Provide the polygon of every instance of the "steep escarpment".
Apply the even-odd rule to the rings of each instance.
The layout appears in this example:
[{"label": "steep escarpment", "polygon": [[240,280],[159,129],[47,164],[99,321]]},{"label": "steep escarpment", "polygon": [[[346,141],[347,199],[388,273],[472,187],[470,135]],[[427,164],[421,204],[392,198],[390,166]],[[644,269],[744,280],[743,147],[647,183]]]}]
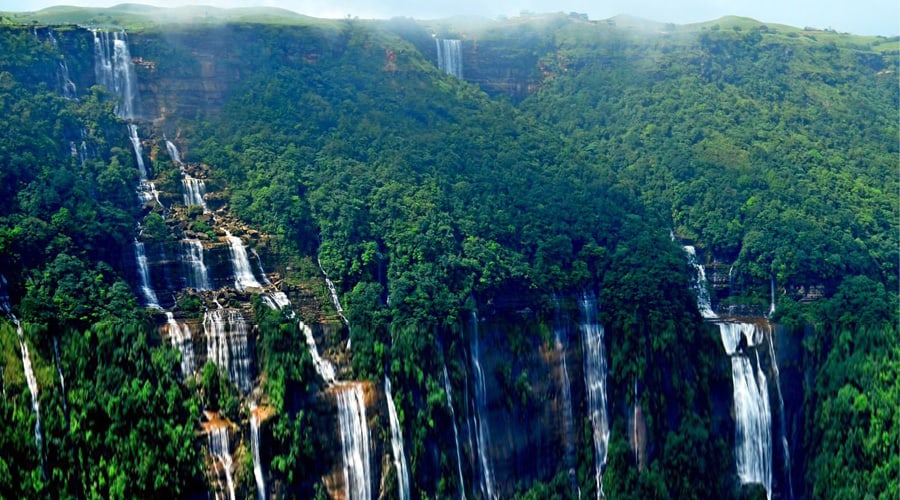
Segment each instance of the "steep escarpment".
[{"label": "steep escarpment", "polygon": [[[889,447],[860,439],[896,414],[880,410],[896,389],[870,374],[893,373],[891,286],[896,283],[891,212],[889,112],[897,91],[882,80],[898,65],[887,41],[833,38],[833,47],[804,34],[757,28],[682,30],[648,36],[577,16],[534,16],[463,29],[451,23],[297,20],[286,23],[211,23],[93,31],[75,27],[4,30],[9,52],[0,67],[10,139],[3,152],[0,227],[5,326],[0,327],[5,410],[11,418],[3,495],[303,497],[674,497],[819,496],[832,485],[826,478],[848,455],[832,430],[863,421],[856,436],[866,466],[843,468],[851,478],[890,468]],[[858,109],[883,130],[872,134],[848,109]],[[170,467],[156,479],[146,462]],[[826,59],[845,68],[836,73],[823,70]],[[835,181],[839,195],[826,194],[824,181]],[[858,124],[836,135],[837,123]]]}]

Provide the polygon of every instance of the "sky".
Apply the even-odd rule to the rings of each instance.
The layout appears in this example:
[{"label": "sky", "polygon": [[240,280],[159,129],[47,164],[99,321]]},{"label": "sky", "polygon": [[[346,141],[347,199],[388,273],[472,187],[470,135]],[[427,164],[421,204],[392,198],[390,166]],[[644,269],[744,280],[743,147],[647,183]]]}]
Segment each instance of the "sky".
[{"label": "sky", "polygon": [[[401,16],[419,19],[432,19],[460,15],[476,15],[491,18],[516,16],[522,13],[570,12],[587,13],[590,19],[601,20],[621,14],[626,14],[650,20],[680,24],[713,20],[726,15],[734,15],[750,17],[763,22],[833,30],[863,35],[900,36],[900,2],[896,0],[460,0],[435,2],[426,0],[131,0],[129,3],[139,3],[164,7],[175,7],[187,5],[209,5],[226,8],[231,7],[268,6],[283,8],[314,17],[337,18],[351,17],[384,19]],[[59,4],[100,7],[107,7],[126,2],[123,0],[0,0],[0,11],[32,11]]]}]

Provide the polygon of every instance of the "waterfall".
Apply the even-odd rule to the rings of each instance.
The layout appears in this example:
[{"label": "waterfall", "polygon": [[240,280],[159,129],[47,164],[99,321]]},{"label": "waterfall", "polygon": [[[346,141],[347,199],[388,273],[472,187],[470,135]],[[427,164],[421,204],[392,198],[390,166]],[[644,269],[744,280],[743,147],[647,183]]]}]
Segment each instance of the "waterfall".
[{"label": "waterfall", "polygon": [[124,119],[135,119],[139,113],[139,103],[135,73],[124,32],[114,32],[110,41],[110,33],[106,31],[93,30],[94,44],[95,76],[97,83],[104,86],[121,100],[115,107],[116,115]]},{"label": "waterfall", "polygon": [[250,358],[247,339],[247,324],[240,312],[220,309],[206,312],[203,320],[204,332],[207,342],[207,358],[228,374],[229,379],[244,393],[249,393],[252,388],[252,381],[250,373]]},{"label": "waterfall", "polygon": [[185,171],[183,162],[179,152],[175,144],[168,140],[165,140],[166,148],[169,155],[174,163],[178,166],[182,173],[183,201],[186,206],[198,205],[203,207],[204,214],[209,211],[204,198],[206,191],[205,184],[203,180],[192,177]]},{"label": "waterfall", "polygon": [[607,392],[606,387],[607,367],[604,340],[604,327],[596,320],[596,299],[593,294],[584,294],[580,302],[583,319],[581,326],[583,338],[584,375],[588,398],[589,415],[593,431],[593,437],[595,456],[595,479],[597,487],[597,498],[602,498],[602,474],[606,465],[608,440],[610,435],[607,412]]},{"label": "waterfall", "polygon": [[761,484],[766,488],[767,498],[771,498],[772,470],[772,448],[771,417],[766,376],[759,361],[758,352],[753,348],[756,365],[755,370],[749,354],[751,349],[763,341],[763,333],[755,324],[743,323],[719,322],[719,326],[722,343],[726,353],[731,358],[734,402],[735,432],[735,455],[738,476],[742,484]]},{"label": "waterfall", "polygon": [[775,298],[775,277],[771,275],[770,280],[770,307],[768,317],[774,315],[776,309]]},{"label": "waterfall", "polygon": [[566,351],[567,345],[566,332],[559,317],[558,305],[557,304],[556,319],[553,330],[554,336],[554,347],[560,357],[560,376],[562,385],[561,392],[563,407],[563,433],[565,441],[565,451],[566,463],[574,476],[574,468],[575,450],[573,409],[571,395],[570,381],[568,373]]},{"label": "waterfall", "polygon": [[317,372],[327,385],[334,384],[336,380],[336,375],[334,366],[327,360],[323,359],[319,354],[317,347],[311,328],[299,320],[299,328],[303,333],[315,367]]},{"label": "waterfall", "polygon": [[368,500],[372,499],[370,465],[370,454],[369,431],[365,411],[364,395],[361,384],[346,384],[337,392],[338,414],[340,433],[342,445],[343,471],[345,490],[345,498],[356,500]]},{"label": "waterfall", "polygon": [[139,136],[137,125],[132,123],[127,125],[130,140],[132,144],[135,153],[137,165],[140,172],[140,177],[142,181],[146,181],[148,178],[148,173],[143,158],[142,147]]},{"label": "waterfall", "polygon": [[135,252],[141,285],[141,291],[144,297],[145,305],[150,308],[161,309],[156,295],[151,285],[149,267],[144,244],[135,238]]},{"label": "waterfall", "polygon": [[494,481],[493,468],[490,455],[491,449],[491,439],[489,425],[485,420],[487,412],[486,389],[484,375],[480,360],[477,313],[473,310],[471,314],[473,331],[473,337],[471,349],[471,357],[475,377],[476,411],[475,420],[479,462],[481,467],[481,487],[483,498],[494,499],[498,497],[494,489]]},{"label": "waterfall", "polygon": [[77,97],[77,89],[75,83],[71,80],[68,67],[66,61],[60,61],[58,65],[59,67],[58,77],[59,81],[59,85],[62,97],[66,99],[73,99]]},{"label": "waterfall", "polygon": [[405,456],[402,432],[400,426],[394,402],[392,398],[391,383],[388,377],[385,377],[384,386],[388,408],[391,436],[392,449],[394,456],[394,464],[398,478],[398,491],[400,500],[408,500],[410,497],[409,472]]},{"label": "waterfall", "polygon": [[257,488],[257,496],[258,500],[265,500],[266,496],[266,490],[264,476],[261,463],[260,452],[260,434],[259,430],[260,422],[257,407],[255,403],[251,403],[250,412],[251,444],[253,459],[254,476]]},{"label": "waterfall", "polygon": [[689,245],[683,247],[689,257],[689,262],[696,271],[696,278],[693,285],[697,295],[697,304],[699,311],[704,318],[709,319],[717,317],[711,306],[704,266],[697,262],[695,247]]},{"label": "waterfall", "polygon": [[462,53],[461,48],[461,41],[457,39],[436,39],[438,59],[438,66],[440,70],[459,79],[463,79]]},{"label": "waterfall", "polygon": [[789,499],[794,499],[791,471],[791,466],[790,453],[786,433],[786,427],[784,403],[783,397],[780,386],[780,374],[774,347],[774,331],[770,329],[768,341],[769,349],[769,353],[775,378],[776,391],[778,398],[779,408],[781,441],[782,447],[783,458],[788,487]]},{"label": "waterfall", "polygon": [[462,469],[462,457],[460,449],[460,444],[458,428],[456,422],[456,417],[453,405],[451,386],[446,365],[444,363],[443,370],[443,383],[448,405],[450,409],[453,425],[457,460],[459,481],[459,486],[462,500],[466,500],[464,480]]},{"label": "waterfall", "polygon": [[181,263],[185,268],[185,275],[187,279],[187,287],[199,290],[210,290],[212,289],[208,275],[208,271],[204,261],[203,244],[197,239],[186,239],[181,241],[182,253]]},{"label": "waterfall", "polygon": [[169,339],[172,345],[180,351],[181,355],[181,368],[182,376],[186,379],[190,377],[194,371],[194,357],[192,335],[190,330],[186,324],[180,324],[174,319],[174,315],[170,312],[166,312]]},{"label": "waterfall", "polygon": [[53,335],[52,339],[53,343],[55,363],[60,382],[63,409],[68,424],[68,414],[66,397],[65,382],[62,369],[60,357],[57,337]]},{"label": "waterfall", "polygon": [[141,204],[145,204],[151,201],[155,201],[161,208],[163,206],[159,199],[159,195],[154,183],[148,180],[148,172],[144,163],[142,147],[138,132],[137,126],[133,123],[127,125],[130,141],[135,154],[137,164],[140,174],[140,179],[137,191]]},{"label": "waterfall", "polygon": [[[284,292],[278,291],[270,292],[265,295],[261,296],[262,300],[267,304],[267,306],[274,310],[281,310],[291,306],[290,300]],[[288,315],[292,318],[296,316],[293,311],[288,311]]]},{"label": "waterfall", "polygon": [[203,180],[192,177],[184,173],[184,178],[182,179],[183,195],[184,204],[187,206],[196,205],[203,207],[204,212],[209,212],[204,198],[206,191],[205,184]]},{"label": "waterfall", "polygon": [[184,165],[182,161],[178,150],[174,143],[168,140],[165,140],[167,151],[171,158],[174,163],[180,168]]},{"label": "waterfall", "polygon": [[25,336],[20,323],[17,318],[13,315],[9,309],[8,304],[4,303],[4,308],[12,321],[15,324],[21,352],[24,373],[29,391],[31,396],[32,408],[35,418],[35,425],[34,430],[36,450],[40,461],[41,474],[45,477],[43,450],[43,439],[41,421],[40,406],[37,381],[35,377]]},{"label": "waterfall", "polygon": [[214,461],[218,462],[224,471],[230,500],[235,500],[235,491],[232,473],[233,460],[230,451],[229,435],[227,426],[221,426],[210,429],[207,435],[208,441],[209,452]]},{"label": "waterfall", "polygon": [[[335,285],[330,279],[321,264],[321,260],[317,258],[318,265],[323,275],[333,303],[337,313],[342,321],[349,330],[349,322],[343,313],[343,309],[339,299]],[[350,345],[348,339],[348,350]]]},{"label": "waterfall", "polygon": [[232,235],[229,231],[226,230],[226,237],[228,241],[235,281],[235,286],[238,290],[242,291],[248,288],[261,288],[261,285],[254,276],[251,268],[246,250],[241,239]]}]

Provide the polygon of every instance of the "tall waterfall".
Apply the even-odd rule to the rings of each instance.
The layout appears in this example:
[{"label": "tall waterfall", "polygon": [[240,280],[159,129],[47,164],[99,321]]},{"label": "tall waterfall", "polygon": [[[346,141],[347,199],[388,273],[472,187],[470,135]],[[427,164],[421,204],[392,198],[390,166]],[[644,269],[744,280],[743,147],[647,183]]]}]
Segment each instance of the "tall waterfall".
[{"label": "tall waterfall", "polygon": [[443,365],[443,383],[448,405],[450,409],[453,425],[458,471],[459,486],[462,500],[466,500],[465,486],[462,469],[462,457],[460,449],[460,443],[458,427],[457,427],[455,411],[453,406],[452,391],[447,369],[446,364]]},{"label": "tall waterfall", "polygon": [[156,295],[154,290],[151,286],[149,266],[144,244],[135,238],[135,253],[141,286],[141,291],[144,297],[145,305],[150,308],[161,309]]},{"label": "tall waterfall", "polygon": [[457,39],[436,39],[438,62],[439,69],[459,79],[463,79],[462,51],[461,48],[461,41]]},{"label": "tall waterfall", "polygon": [[570,469],[570,471],[574,473],[575,446],[573,408],[571,394],[570,381],[568,373],[566,352],[567,346],[567,333],[559,316],[558,306],[557,305],[556,318],[553,331],[554,335],[554,348],[560,356],[560,364],[561,372],[560,376],[562,385],[561,390],[563,409],[563,433],[565,441],[565,454],[566,464]]},{"label": "tall waterfall", "polygon": [[35,418],[35,425],[34,429],[35,441],[38,456],[40,460],[40,465],[42,476],[45,475],[44,467],[43,442],[39,396],[37,383],[30,358],[30,354],[27,343],[21,324],[8,308],[8,304],[3,304],[5,310],[16,327],[17,335],[19,341],[24,372],[28,388],[31,396],[32,408]]},{"label": "tall waterfall", "polygon": [[180,351],[181,355],[181,364],[180,364],[182,375],[185,379],[189,378],[195,372],[194,361],[194,356],[192,335],[190,330],[187,325],[178,323],[171,312],[166,312],[169,339],[172,345]]},{"label": "tall waterfall", "polygon": [[227,426],[218,426],[209,429],[207,436],[208,438],[208,447],[211,458],[221,466],[226,478],[226,484],[230,500],[235,500],[235,490],[232,472],[233,462],[230,450],[230,445],[228,432],[229,430]]},{"label": "tall waterfall", "polygon": [[[684,246],[690,262],[697,271],[694,286],[697,291],[698,308],[705,319],[718,325],[724,350],[732,362],[733,399],[735,422],[735,446],[734,451],[739,479],[744,484],[760,484],[764,486],[768,497],[772,497],[772,458],[773,454],[772,417],[769,399],[767,378],[760,362],[758,348],[761,342],[767,342],[780,405],[783,456],[786,468],[789,493],[793,497],[790,473],[790,455],[784,428],[784,412],[779,379],[779,373],[774,350],[771,328],[767,325],[763,327],[750,323],[736,322],[720,319],[710,307],[704,267],[697,263],[695,249],[691,246]],[[774,313],[774,279],[771,283],[772,296],[769,314]],[[729,281],[733,272],[729,269]]]},{"label": "tall waterfall", "polygon": [[583,338],[584,375],[588,398],[589,414],[592,427],[595,456],[595,479],[597,487],[597,498],[602,498],[602,475],[606,465],[608,440],[610,434],[607,411],[607,390],[606,386],[607,366],[604,342],[604,328],[596,319],[597,304],[595,295],[585,293],[581,300],[582,321],[581,326]]},{"label": "tall waterfall", "polygon": [[403,438],[394,402],[392,396],[392,386],[389,378],[385,376],[384,386],[388,409],[391,434],[392,449],[394,456],[394,464],[398,478],[398,491],[400,500],[406,500],[410,499],[409,471],[404,451],[404,447]]},{"label": "tall waterfall", "polygon": [[219,309],[204,313],[203,325],[207,343],[207,358],[228,374],[229,379],[244,393],[249,393],[252,388],[252,381],[250,367],[250,356],[247,340],[247,323],[239,311]]},{"label": "tall waterfall", "polygon": [[366,418],[364,396],[362,387],[359,383],[345,384],[337,391],[338,415],[342,447],[343,471],[345,490],[345,498],[356,500],[368,500],[372,499],[369,431]]},{"label": "tall waterfall", "polygon": [[311,328],[299,320],[299,328],[303,333],[315,367],[317,372],[326,384],[334,384],[336,380],[336,374],[334,366],[331,363],[320,356],[317,347]]},{"label": "tall waterfall", "polygon": [[792,479],[790,452],[786,432],[786,426],[784,402],[780,384],[780,373],[778,368],[774,345],[774,331],[770,329],[768,342],[769,348],[769,353],[775,378],[775,383],[779,406],[780,426],[780,437],[782,448],[782,455],[785,469],[785,473],[788,489],[788,499],[794,499]]},{"label": "tall waterfall", "polygon": [[228,241],[235,281],[235,287],[242,291],[248,288],[261,288],[261,284],[257,280],[254,275],[251,268],[246,250],[241,239],[232,235],[230,232],[226,230],[226,237]]},{"label": "tall waterfall", "polygon": [[735,456],[739,478],[742,484],[760,484],[764,486],[768,497],[771,498],[772,474],[772,425],[766,375],[759,361],[758,350],[749,348],[757,346],[764,340],[763,331],[753,324],[743,323],[719,322],[721,340],[725,351],[731,359],[734,394],[735,435]]},{"label": "tall waterfall", "polygon": [[199,290],[208,290],[212,289],[209,278],[207,268],[204,262],[203,244],[197,239],[186,239],[181,241],[182,252],[181,261],[187,281],[187,287]]},{"label": "tall waterfall", "polygon": [[75,83],[71,80],[67,63],[63,60],[58,63],[59,70],[58,73],[58,83],[62,97],[66,99],[73,99],[77,97],[77,89]]},{"label": "tall waterfall", "polygon": [[43,449],[43,438],[41,422],[40,405],[38,394],[38,385],[34,374],[26,339],[20,322],[12,312],[6,287],[7,283],[6,277],[0,274],[0,307],[7,315],[16,327],[17,337],[19,341],[24,373],[26,381],[31,397],[32,405],[32,409],[35,415],[35,426],[34,430],[37,453],[40,460],[41,475],[45,477]]},{"label": "tall waterfall", "polygon": [[694,267],[696,274],[696,278],[693,285],[697,295],[697,303],[699,311],[704,318],[709,319],[717,317],[714,311],[712,310],[705,271],[705,267],[697,261],[696,251],[693,246],[688,245],[683,247],[689,257],[689,263]]},{"label": "tall waterfall", "polygon": [[489,426],[485,418],[487,413],[486,387],[484,375],[480,360],[477,313],[473,310],[471,315],[472,320],[473,336],[471,348],[471,355],[473,370],[475,374],[476,409],[475,413],[476,437],[478,448],[478,454],[481,471],[481,488],[483,497],[489,499],[499,498],[494,489],[494,480],[493,467],[490,455],[491,447],[491,436]]},{"label": "tall waterfall", "polygon": [[257,488],[257,496],[258,500],[265,500],[266,496],[266,489],[264,475],[261,464],[260,449],[260,431],[259,433],[260,420],[257,407],[255,403],[251,403],[250,412],[251,444],[253,458],[254,476]]},{"label": "tall waterfall", "polygon": [[93,30],[94,41],[95,77],[97,83],[104,86],[117,96],[120,100],[115,109],[117,116],[124,119],[135,119],[140,112],[136,78],[134,68],[124,32],[113,32],[111,37],[109,32],[105,31]]},{"label": "tall waterfall", "polygon": [[69,423],[66,396],[65,383],[59,351],[58,341],[56,336],[52,337],[54,352],[54,359],[60,383],[62,404],[67,423]]}]

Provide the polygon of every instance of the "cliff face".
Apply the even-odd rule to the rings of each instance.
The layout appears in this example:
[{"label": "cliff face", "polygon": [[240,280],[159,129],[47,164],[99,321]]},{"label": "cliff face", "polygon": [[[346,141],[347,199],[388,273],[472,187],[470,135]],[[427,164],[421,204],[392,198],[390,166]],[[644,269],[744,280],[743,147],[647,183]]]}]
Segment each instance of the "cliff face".
[{"label": "cliff face", "polygon": [[[571,450],[591,449],[584,432],[588,417],[582,347],[577,317],[559,313],[552,328],[530,311],[503,311],[485,316],[462,332],[469,344],[455,352],[455,364],[462,367],[463,382],[456,378],[453,389],[462,451],[462,469],[467,490],[475,492],[486,468],[490,468],[498,494],[510,498],[521,488],[578,468]],[[160,173],[173,167],[160,152],[160,135],[196,118],[215,118],[236,97],[243,81],[253,76],[259,65],[314,65],[322,58],[345,48],[341,34],[301,28],[284,37],[284,28],[262,28],[251,26],[216,26],[159,33],[134,33],[128,38],[138,78],[144,120],[152,121],[151,157]],[[210,204],[211,214],[182,206],[177,180],[159,178],[160,200],[168,209],[144,206],[145,211],[166,215],[164,233],[146,245],[150,279],[163,307],[174,306],[174,296],[185,293],[190,287],[182,240],[199,239],[212,291],[198,294],[211,312],[217,299],[240,311],[247,326],[246,353],[252,387],[261,375],[257,354],[258,334],[249,307],[251,293],[235,290],[235,269],[225,230],[233,232],[251,249],[263,240],[253,228],[237,227],[226,203]],[[518,100],[533,92],[545,76],[536,51],[527,53],[494,40],[463,40],[464,78],[493,94],[507,94]],[[314,401],[289,401],[287,411],[296,412],[311,404],[325,453],[319,471],[304,472],[307,482],[323,483],[332,497],[341,498],[347,486],[342,461],[337,395],[343,388],[335,386],[317,395]],[[392,473],[384,394],[371,382],[361,382],[367,425],[371,435],[368,482],[374,492],[391,491]],[[652,456],[660,453],[661,444],[648,442],[647,410],[620,397],[609,402],[611,418],[631,419],[630,434],[635,465],[642,471]],[[431,485],[454,467],[453,436],[449,427],[438,431],[440,443],[432,443],[413,474]],[[216,345],[210,341],[201,315],[175,317],[189,329],[195,370],[216,357]],[[730,388],[712,386],[714,436],[731,435]],[[343,358],[341,331],[317,323],[315,336]],[[802,420],[797,404],[803,389],[791,386],[785,412],[789,427]],[[711,281],[725,296],[734,289],[723,265],[716,268]],[[474,342],[477,334],[479,366],[484,375],[484,402],[477,401]],[[72,35],[68,41],[84,58],[90,34]],[[79,62],[76,82],[92,82],[89,66]],[[481,449],[478,426],[485,428],[491,444]],[[288,267],[268,256],[262,258],[279,270]],[[552,329],[563,331],[559,348],[554,344]],[[611,387],[609,393],[623,396],[631,388]],[[252,272],[263,281],[263,272],[251,261]],[[133,283],[140,283],[136,268],[131,264]],[[216,165],[204,172],[204,178],[214,177]],[[288,293],[295,305],[307,299]],[[222,192],[211,189],[209,201]],[[321,304],[309,307],[321,314]],[[350,375],[346,362],[341,375]],[[172,332],[165,328],[165,337],[171,340]],[[516,46],[528,46],[526,37]]]}]

